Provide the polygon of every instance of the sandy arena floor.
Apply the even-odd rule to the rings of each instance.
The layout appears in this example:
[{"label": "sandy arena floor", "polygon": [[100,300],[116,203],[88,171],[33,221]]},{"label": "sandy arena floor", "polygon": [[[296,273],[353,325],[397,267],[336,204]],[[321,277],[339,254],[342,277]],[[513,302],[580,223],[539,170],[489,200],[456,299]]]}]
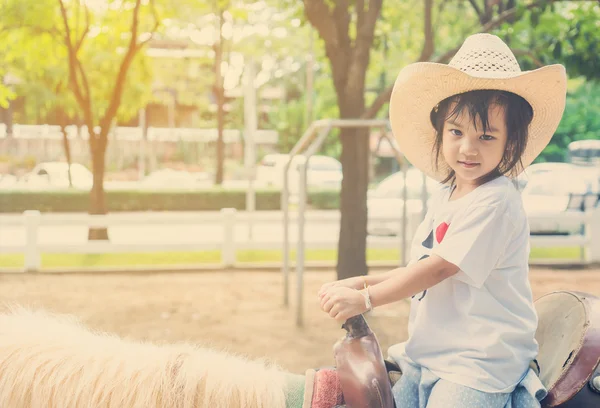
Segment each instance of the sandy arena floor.
[{"label": "sandy arena floor", "polygon": [[[295,327],[295,275],[290,275],[292,306],[287,309],[283,307],[282,278],[278,272],[236,272],[173,273],[169,274],[0,275],[0,298],[2,302],[45,308],[56,312],[74,314],[91,327],[136,339],[163,342],[188,341],[252,357],[268,357],[292,372],[303,373],[306,368],[333,365],[332,346],[344,333],[337,323],[319,310],[316,295],[320,285],[335,278],[334,272],[307,272],[305,276],[304,327]],[[600,296],[600,268],[589,268],[582,270],[532,268],[531,279],[536,298],[549,291],[565,289],[585,291]],[[401,302],[386,307],[369,317],[369,323],[376,333],[384,351],[392,344],[405,338],[408,302]]]}]

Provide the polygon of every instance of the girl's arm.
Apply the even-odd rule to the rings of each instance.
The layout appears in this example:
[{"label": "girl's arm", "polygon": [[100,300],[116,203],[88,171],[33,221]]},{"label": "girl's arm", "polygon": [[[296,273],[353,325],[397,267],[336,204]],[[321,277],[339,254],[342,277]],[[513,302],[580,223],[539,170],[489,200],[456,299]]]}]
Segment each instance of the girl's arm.
[{"label": "girl's arm", "polygon": [[401,267],[382,273],[371,275],[364,276],[363,279],[367,284],[369,286],[373,286],[378,284],[396,275],[405,271],[406,267]]},{"label": "girl's arm", "polygon": [[410,297],[434,286],[438,283],[456,274],[460,270],[457,266],[436,255],[429,257],[404,268],[398,268],[383,274],[384,276],[389,274],[388,278],[377,283],[369,287],[369,293],[373,307],[380,306]]},{"label": "girl's arm", "polygon": [[322,297],[329,289],[336,287],[346,287],[358,290],[363,289],[365,283],[369,286],[375,285],[388,279],[406,268],[396,268],[396,269],[375,275],[365,276],[362,275],[331,282],[322,285],[317,296]]}]

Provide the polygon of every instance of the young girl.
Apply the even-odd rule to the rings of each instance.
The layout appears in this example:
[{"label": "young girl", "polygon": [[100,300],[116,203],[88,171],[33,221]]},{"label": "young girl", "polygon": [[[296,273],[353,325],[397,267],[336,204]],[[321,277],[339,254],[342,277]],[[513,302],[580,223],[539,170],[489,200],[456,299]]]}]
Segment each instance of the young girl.
[{"label": "young girl", "polygon": [[319,293],[322,310],[339,321],[388,303],[411,297],[408,341],[390,347],[388,354],[401,368],[403,375],[392,389],[398,408],[507,407],[514,403],[510,394],[534,372],[529,368],[538,351],[535,335],[537,319],[528,277],[529,227],[519,194],[511,180],[535,159],[549,142],[562,117],[566,95],[566,73],[561,65],[548,66],[534,71],[522,72],[512,52],[497,36],[478,34],[468,38],[449,64],[418,63],[407,66],[399,73],[390,102],[390,117],[393,133],[408,161],[431,177],[440,181],[443,187],[435,196],[424,220],[415,233],[409,265],[378,275],[352,278],[323,285]]}]

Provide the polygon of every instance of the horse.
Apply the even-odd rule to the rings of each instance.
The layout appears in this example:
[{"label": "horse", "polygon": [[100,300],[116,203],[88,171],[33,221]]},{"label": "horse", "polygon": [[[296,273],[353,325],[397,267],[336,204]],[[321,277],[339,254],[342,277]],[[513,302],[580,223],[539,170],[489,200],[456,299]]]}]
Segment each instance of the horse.
[{"label": "horse", "polygon": [[244,356],[191,344],[160,344],[124,339],[112,334],[90,330],[73,316],[52,314],[44,311],[14,307],[0,315],[0,407],[23,408],[85,408],[89,407],[116,408],[210,408],[229,407],[268,408],[285,407],[286,380],[291,375],[267,359],[250,360]]},{"label": "horse", "polygon": [[[384,361],[376,338],[361,315],[350,318],[343,327],[349,332],[335,347],[337,366],[330,370],[308,369],[305,376],[289,373],[267,358],[252,360],[240,355],[188,343],[160,344],[131,340],[89,329],[73,316],[51,314],[45,311],[14,307],[0,314],[0,407],[21,408],[271,408],[329,408],[346,403],[348,407],[385,408],[393,404],[392,398],[381,398],[384,393],[391,397],[391,376],[387,378],[389,362]],[[600,406],[600,298],[581,292],[558,291],[544,295],[535,302],[539,320],[536,336],[540,349],[535,363],[536,373],[547,392],[542,401],[542,407],[589,408]]]}]

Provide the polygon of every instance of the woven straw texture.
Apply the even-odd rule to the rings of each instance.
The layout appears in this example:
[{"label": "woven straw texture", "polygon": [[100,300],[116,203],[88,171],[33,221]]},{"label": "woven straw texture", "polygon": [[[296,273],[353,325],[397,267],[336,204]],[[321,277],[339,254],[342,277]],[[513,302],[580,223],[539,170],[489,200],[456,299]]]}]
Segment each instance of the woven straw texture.
[{"label": "woven straw texture", "polygon": [[531,104],[534,114],[529,129],[529,137],[522,159],[524,168],[530,164],[548,144],[560,122],[565,107],[567,79],[565,69],[562,65],[552,65],[531,71],[522,72],[514,55],[509,48],[499,37],[488,34],[477,34],[467,38],[463,45],[448,65],[427,62],[410,64],[400,72],[395,83],[390,102],[389,111],[392,130],[401,150],[409,162],[436,180],[442,180],[448,172],[448,166],[440,156],[439,169],[435,169],[435,162],[432,151],[435,138],[435,131],[430,120],[431,110],[442,100],[453,95],[475,90],[504,90],[520,95]]}]

